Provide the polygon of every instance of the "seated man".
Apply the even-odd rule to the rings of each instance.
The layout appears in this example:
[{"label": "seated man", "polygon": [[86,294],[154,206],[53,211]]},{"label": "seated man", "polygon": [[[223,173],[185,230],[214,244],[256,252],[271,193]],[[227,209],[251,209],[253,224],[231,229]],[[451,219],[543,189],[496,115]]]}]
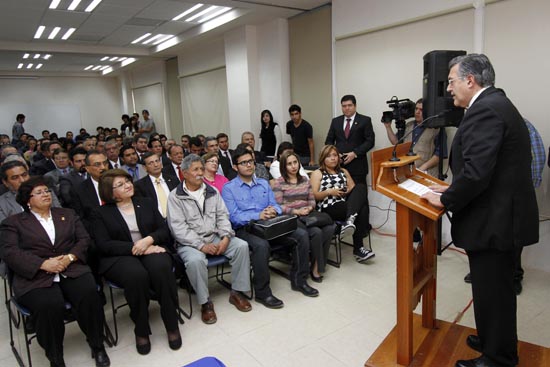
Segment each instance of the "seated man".
[{"label": "seated man", "polygon": [[202,321],[207,324],[215,323],[217,319],[213,304],[209,298],[208,281],[207,256],[222,255],[230,259],[232,270],[232,288],[229,300],[239,311],[246,312],[251,310],[251,305],[241,293],[250,291],[250,280],[249,276],[250,264],[248,245],[245,241],[236,237],[230,223],[227,209],[218,191],[203,182],[204,165],[199,155],[191,154],[183,159],[182,166],[184,180],[170,194],[168,198],[167,222],[176,241],[178,254],[184,262],[187,275],[197,295],[198,301],[201,305]]},{"label": "seated man", "polygon": [[[284,303],[273,295],[270,286],[270,277],[268,265],[270,254],[270,246],[268,241],[252,234],[247,231],[246,227],[251,220],[266,219],[273,218],[282,213],[280,206],[276,202],[273,191],[266,180],[254,177],[255,162],[249,147],[238,146],[232,157],[238,176],[226,184],[223,189],[222,195],[229,212],[231,222],[236,231],[237,236],[247,241],[252,251],[251,257],[254,274],[254,287],[256,294],[256,300],[269,308],[282,308]],[[307,230],[299,227],[292,233],[286,236],[294,239],[297,243],[294,253],[290,276],[292,289],[300,292],[307,296],[314,297],[318,295],[318,291],[307,284],[306,280],[309,273],[309,238]]]}]

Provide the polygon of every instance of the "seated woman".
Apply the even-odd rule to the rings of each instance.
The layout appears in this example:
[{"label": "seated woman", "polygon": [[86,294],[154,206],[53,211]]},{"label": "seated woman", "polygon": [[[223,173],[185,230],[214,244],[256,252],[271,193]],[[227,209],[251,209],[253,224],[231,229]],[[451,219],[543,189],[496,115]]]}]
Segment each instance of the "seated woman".
[{"label": "seated woman", "polygon": [[207,184],[217,189],[221,193],[224,185],[229,181],[226,177],[222,175],[217,173],[219,165],[219,157],[217,153],[209,152],[202,156],[201,158],[203,162],[205,170],[204,171],[203,181]]},{"label": "seated woman", "polygon": [[156,205],[148,198],[134,198],[134,188],[131,177],[125,170],[113,169],[105,172],[101,177],[99,183],[99,195],[106,204],[96,209],[92,217],[93,221],[94,235],[100,258],[99,265],[99,273],[109,280],[124,288],[124,294],[130,308],[130,316],[135,324],[136,349],[141,355],[149,354],[151,347],[149,337],[151,333],[148,309],[150,297],[150,288],[155,293],[160,304],[161,316],[168,334],[168,343],[171,349],[178,350],[182,344],[179,330],[177,313],[178,301],[176,281],[172,269],[172,257],[167,251],[171,246],[172,241],[168,227]]},{"label": "seated woman", "polygon": [[86,336],[97,366],[109,366],[110,362],[103,345],[103,331],[104,319],[103,306],[90,269],[86,264],[86,256],[90,238],[79,218],[71,209],[53,208],[51,192],[40,175],[29,179],[19,187],[16,200],[24,208],[24,212],[10,216],[2,222],[1,235],[3,242],[0,255],[14,274],[12,285],[17,301],[31,312],[35,324],[38,343],[44,349],[51,366],[65,366],[63,352],[65,301],[69,302],[74,310],[79,326]]},{"label": "seated woman", "polygon": [[[292,143],[285,141],[278,146],[277,151],[276,159],[274,159],[269,168],[269,172],[272,178],[276,179],[281,177],[280,166],[280,158],[282,154],[288,151],[294,152],[294,147]],[[299,175],[304,177],[309,180],[308,176],[302,165],[300,163]]]},{"label": "seated woman", "polygon": [[353,253],[357,261],[361,262],[375,256],[373,252],[363,246],[363,238],[367,236],[370,230],[369,219],[369,211],[367,199],[367,187],[363,184],[355,184],[348,171],[340,166],[340,156],[336,147],[332,145],[325,145],[322,150],[319,159],[320,168],[313,172],[310,179],[318,210],[327,213],[336,221],[345,221],[341,229],[341,236],[353,231]]},{"label": "seated woman", "polygon": [[[315,210],[315,200],[309,180],[306,177],[299,174],[300,164],[298,155],[292,151],[286,151],[280,158],[280,165],[281,177],[270,182],[277,202],[281,207],[284,214],[294,214],[300,216],[307,216],[311,211]],[[330,224],[320,227],[312,226],[307,228],[310,240],[311,260],[311,277],[313,281],[321,283],[322,279],[321,273],[324,273],[331,239],[335,230],[335,224]]]}]

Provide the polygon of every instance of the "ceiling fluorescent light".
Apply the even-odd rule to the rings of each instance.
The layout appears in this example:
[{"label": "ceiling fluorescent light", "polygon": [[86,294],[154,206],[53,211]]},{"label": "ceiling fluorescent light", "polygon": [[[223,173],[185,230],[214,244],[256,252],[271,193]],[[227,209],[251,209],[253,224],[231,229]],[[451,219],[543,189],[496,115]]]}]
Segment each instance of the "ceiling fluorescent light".
[{"label": "ceiling fluorescent light", "polygon": [[153,41],[165,36],[164,34],[158,34],[154,36],[143,42],[141,43],[144,45],[146,45],[152,42],[153,42]]},{"label": "ceiling fluorescent light", "polygon": [[85,12],[92,12],[102,0],[93,0],[90,4],[85,10]]},{"label": "ceiling fluorescent light", "polygon": [[35,54],[33,58],[36,59],[40,58],[40,54]]},{"label": "ceiling fluorescent light", "polygon": [[43,65],[44,64],[38,64],[36,67],[36,69],[40,69]]},{"label": "ceiling fluorescent light", "polygon": [[50,40],[55,38],[61,29],[60,27],[55,27],[52,31],[48,37],[49,40],[50,38]]},{"label": "ceiling fluorescent light", "polygon": [[165,41],[166,41],[171,38],[175,36],[172,35],[165,35],[165,36],[159,39],[153,43],[153,45],[157,45]]},{"label": "ceiling fluorescent light", "polygon": [[217,6],[210,6],[210,7],[196,14],[185,20],[186,22],[190,22],[197,18],[198,18],[208,13],[217,9],[219,7]]},{"label": "ceiling fluorescent light", "polygon": [[89,70],[94,67],[94,65],[90,65],[88,66],[83,70]]},{"label": "ceiling fluorescent light", "polygon": [[77,7],[81,1],[82,0],[73,0],[68,8],[69,11],[74,11]]},{"label": "ceiling fluorescent light", "polygon": [[31,69],[33,66],[33,64],[31,63],[27,65],[27,69]]},{"label": "ceiling fluorescent light", "polygon": [[112,67],[108,67],[107,69],[102,70],[102,75],[105,75],[113,71]]},{"label": "ceiling fluorescent light", "polygon": [[131,42],[133,44],[139,43],[139,42],[148,37],[152,34],[150,33],[146,33],[146,34],[138,38]]},{"label": "ceiling fluorescent light", "polygon": [[35,39],[39,39],[42,35],[43,31],[44,33],[45,27],[46,26],[39,26],[34,36]]},{"label": "ceiling fluorescent light", "polygon": [[24,64],[23,63],[19,63],[17,68],[19,69],[23,68]]},{"label": "ceiling fluorescent light", "polygon": [[100,70],[102,71],[110,67],[109,65],[105,65],[103,66],[98,70]]},{"label": "ceiling fluorescent light", "polygon": [[157,46],[157,47],[155,50],[155,52],[159,52],[166,49],[178,44],[178,37],[175,37],[171,38]]},{"label": "ceiling fluorescent light", "polygon": [[136,59],[134,58],[127,58],[127,59],[121,62],[121,67],[123,67],[132,63],[136,61]]},{"label": "ceiling fluorescent light", "polygon": [[48,60],[51,56],[51,54],[47,54],[42,57],[46,60]]},{"label": "ceiling fluorescent light", "polygon": [[93,71],[99,70],[102,66],[103,65],[98,65],[92,68]]},{"label": "ceiling fluorescent light", "polygon": [[112,62],[113,61],[115,61],[119,58],[117,57],[113,57],[108,60]]},{"label": "ceiling fluorescent light", "polygon": [[109,59],[109,56],[106,56],[102,58],[101,57],[100,61],[105,61]]},{"label": "ceiling fluorescent light", "polygon": [[191,8],[185,11],[172,19],[174,21],[176,21],[191,13],[200,8],[204,5],[200,3],[198,4],[197,4]]},{"label": "ceiling fluorescent light", "polygon": [[52,0],[52,1],[49,7],[51,9],[55,9],[59,6],[60,0]]},{"label": "ceiling fluorescent light", "polygon": [[77,28],[69,28],[66,33],[62,36],[62,40],[66,40],[73,34],[76,29]]},{"label": "ceiling fluorescent light", "polygon": [[23,59],[25,59],[29,58],[30,55],[27,53],[26,52],[23,56]]},{"label": "ceiling fluorescent light", "polygon": [[198,23],[202,23],[207,21],[211,19],[221,15],[232,9],[233,8],[227,7],[223,7],[223,8],[198,20]]},{"label": "ceiling fluorescent light", "polygon": [[123,61],[127,59],[127,57],[121,57],[120,56],[119,61]]}]

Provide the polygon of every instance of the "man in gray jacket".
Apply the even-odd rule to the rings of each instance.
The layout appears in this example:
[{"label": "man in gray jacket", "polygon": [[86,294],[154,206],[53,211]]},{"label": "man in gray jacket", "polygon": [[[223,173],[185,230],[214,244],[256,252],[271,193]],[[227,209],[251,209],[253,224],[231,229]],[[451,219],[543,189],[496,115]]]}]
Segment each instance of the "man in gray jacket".
[{"label": "man in gray jacket", "polygon": [[192,154],[184,158],[181,167],[185,179],[169,194],[167,209],[167,222],[177,243],[177,252],[184,262],[189,280],[196,292],[201,308],[202,321],[208,324],[216,323],[217,319],[213,304],[209,298],[208,283],[208,256],[218,256],[222,255],[229,258],[232,269],[232,288],[229,300],[239,311],[246,312],[251,310],[251,305],[241,293],[250,291],[250,263],[249,250],[247,242],[236,237],[229,220],[229,213],[219,192],[214,188],[203,183],[204,165],[199,155]]}]

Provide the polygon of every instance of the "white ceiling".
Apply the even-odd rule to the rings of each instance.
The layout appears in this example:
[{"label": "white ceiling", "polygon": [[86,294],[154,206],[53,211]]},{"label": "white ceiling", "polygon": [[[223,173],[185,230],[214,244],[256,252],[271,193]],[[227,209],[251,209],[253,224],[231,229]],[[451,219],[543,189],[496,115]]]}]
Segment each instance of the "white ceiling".
[{"label": "white ceiling", "polygon": [[[83,11],[93,0],[82,0],[74,12],[66,10],[73,0],[61,0],[57,10],[48,9],[52,0],[0,0],[0,75],[45,75],[49,73],[57,75],[99,75],[100,71],[83,71],[89,65],[111,65],[115,70],[120,68],[120,62],[99,61],[105,56],[133,57],[142,62],[154,58],[167,58],[175,56],[199,37],[202,39],[218,37],[229,29],[247,24],[259,24],[269,19],[291,17],[301,12],[310,10],[331,2],[330,0],[200,0],[202,4],[224,6],[234,8],[226,15],[232,20],[215,29],[205,32],[200,31],[200,24],[185,22],[184,19],[172,22],[172,18],[197,4],[191,0],[104,0],[90,13]],[[175,35],[177,44],[165,50],[157,52],[157,46],[134,44],[130,43],[146,33]],[[58,35],[62,35],[70,28],[77,28],[66,42],[58,38],[49,41],[47,37],[55,26],[62,28]],[[34,69],[39,59],[33,59],[36,53],[53,55],[47,60],[40,59],[42,66],[39,71]],[[33,39],[40,24],[46,27],[41,39]],[[24,53],[30,53],[30,59],[23,60]],[[31,61],[35,65],[30,69],[26,68]],[[17,68],[20,63],[24,64],[23,70]]]}]

